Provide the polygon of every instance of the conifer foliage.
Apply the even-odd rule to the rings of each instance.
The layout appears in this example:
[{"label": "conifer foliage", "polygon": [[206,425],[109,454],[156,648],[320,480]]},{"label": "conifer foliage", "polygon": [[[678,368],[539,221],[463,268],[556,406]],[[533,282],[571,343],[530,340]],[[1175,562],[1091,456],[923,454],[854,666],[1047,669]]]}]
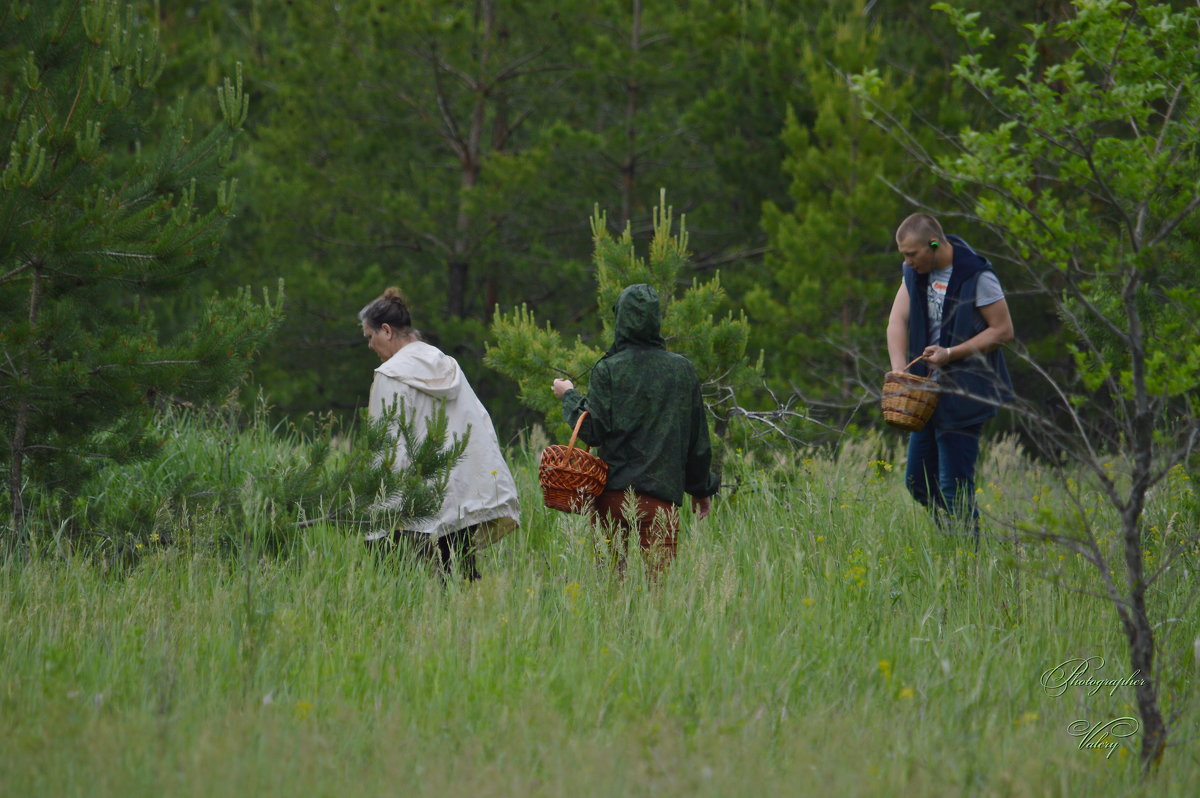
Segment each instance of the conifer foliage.
[{"label": "conifer foliage", "polygon": [[248,110],[240,75],[217,90],[222,120],[204,135],[197,135],[181,114],[158,107],[152,89],[164,66],[153,24],[134,6],[103,0],[10,3],[0,15],[0,370],[0,458],[13,530],[26,528],[26,492],[33,486],[69,490],[100,462],[141,458],[156,447],[148,423],[155,404],[170,398],[197,400],[227,391],[279,319],[281,297],[257,302],[248,291],[209,301],[196,324],[162,341],[153,314],[158,299],[183,286],[188,276],[215,263],[221,236],[232,211],[235,183],[221,179]]},{"label": "conifer foliage", "polygon": [[[900,281],[899,259],[891,245],[895,225],[907,212],[900,197],[879,178],[897,184],[912,167],[904,163],[899,146],[864,117],[842,74],[879,62],[883,36],[858,10],[832,6],[816,23],[816,32],[797,57],[806,80],[805,93],[789,108],[782,140],[788,151],[781,166],[791,181],[791,207],[768,200],[763,207],[763,225],[771,242],[757,283],[746,290],[745,303],[753,322],[758,344],[771,353],[772,379],[801,389],[806,394],[843,402],[857,402],[861,393],[860,370],[880,349],[881,329]],[[912,102],[913,87],[887,74],[887,100],[899,109]]]},{"label": "conifer foliage", "polygon": [[133,463],[111,464],[89,480],[71,506],[73,536],[90,540],[109,563],[133,564],[143,555],[163,547],[244,554],[248,545],[255,553],[289,553],[313,525],[331,525],[357,537],[369,532],[423,528],[441,509],[450,472],[464,454],[469,435],[448,435],[446,413],[437,410],[421,428],[396,405],[374,420],[363,409],[357,421],[347,425],[330,413],[305,426],[271,421],[267,403],[260,402],[248,417],[236,401],[220,408],[168,409],[156,415],[155,427],[165,443],[150,458]]},{"label": "conifer foliage", "polygon": [[[662,333],[670,350],[686,355],[695,364],[707,405],[716,417],[719,434],[733,411],[735,393],[759,382],[762,365],[746,359],[749,324],[742,314],[713,319],[726,298],[718,274],[704,283],[695,280],[677,296],[680,280],[690,261],[684,220],[675,232],[672,207],[667,206],[664,191],[654,214],[654,231],[647,258],[638,257],[629,224],[618,238],[608,230],[607,216],[597,209],[591,219],[597,286],[597,314],[602,326],[598,341],[605,347],[613,341],[613,308],[622,289],[629,284],[648,283],[656,289],[663,301]],[[488,347],[485,363],[519,382],[521,402],[546,414],[550,423],[560,423],[561,406],[549,389],[554,377],[569,377],[585,393],[590,369],[603,355],[604,350],[577,339],[570,347],[563,346],[560,334],[548,324],[540,328],[532,312],[524,304],[508,315],[497,310],[490,330],[497,344]]]}]

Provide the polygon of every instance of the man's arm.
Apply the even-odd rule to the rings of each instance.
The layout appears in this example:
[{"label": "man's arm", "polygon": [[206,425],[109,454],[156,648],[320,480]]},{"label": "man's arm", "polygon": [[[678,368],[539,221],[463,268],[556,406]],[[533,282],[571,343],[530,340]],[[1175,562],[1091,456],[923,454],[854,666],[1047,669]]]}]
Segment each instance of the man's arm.
[{"label": "man's arm", "polygon": [[948,348],[937,346],[927,347],[924,353],[927,360],[934,366],[941,366],[977,353],[986,353],[1014,339],[1014,329],[1006,300],[1002,299],[978,309],[988,326],[979,333],[968,340]]},{"label": "man's arm", "polygon": [[886,336],[890,362],[893,371],[902,371],[907,363],[908,331],[910,308],[908,292],[903,282],[896,294],[889,317]]}]

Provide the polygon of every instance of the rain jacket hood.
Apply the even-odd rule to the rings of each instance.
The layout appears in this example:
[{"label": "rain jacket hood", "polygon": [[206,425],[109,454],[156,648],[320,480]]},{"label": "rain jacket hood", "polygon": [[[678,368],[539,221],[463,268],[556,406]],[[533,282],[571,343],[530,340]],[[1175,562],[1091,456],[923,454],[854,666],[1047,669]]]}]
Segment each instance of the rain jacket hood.
[{"label": "rain jacket hood", "polygon": [[436,348],[422,341],[416,341],[406,345],[374,371],[397,380],[429,396],[440,399],[451,400],[457,397],[463,383],[463,374],[456,361]]},{"label": "rain jacket hood", "polygon": [[614,307],[615,317],[613,346],[608,351],[608,355],[614,355],[630,347],[640,347],[665,348],[665,342],[661,334],[661,305],[659,296],[652,286],[645,284],[637,284],[626,287],[620,294]]}]

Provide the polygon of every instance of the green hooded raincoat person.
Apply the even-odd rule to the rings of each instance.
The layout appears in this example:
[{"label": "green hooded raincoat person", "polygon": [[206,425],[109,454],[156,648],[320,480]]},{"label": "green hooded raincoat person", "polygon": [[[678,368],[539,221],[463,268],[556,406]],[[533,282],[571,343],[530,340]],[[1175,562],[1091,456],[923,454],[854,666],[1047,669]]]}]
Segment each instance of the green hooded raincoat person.
[{"label": "green hooded raincoat person", "polygon": [[675,505],[682,505],[685,493],[699,500],[716,494],[720,480],[711,470],[711,447],[699,380],[693,365],[686,357],[666,350],[662,332],[659,294],[648,284],[626,286],[616,302],[614,344],[592,370],[589,393],[586,397],[565,381],[557,381],[555,393],[561,395],[564,419],[573,426],[583,410],[590,413],[580,428],[580,436],[609,464],[606,492],[634,489],[637,493]]}]

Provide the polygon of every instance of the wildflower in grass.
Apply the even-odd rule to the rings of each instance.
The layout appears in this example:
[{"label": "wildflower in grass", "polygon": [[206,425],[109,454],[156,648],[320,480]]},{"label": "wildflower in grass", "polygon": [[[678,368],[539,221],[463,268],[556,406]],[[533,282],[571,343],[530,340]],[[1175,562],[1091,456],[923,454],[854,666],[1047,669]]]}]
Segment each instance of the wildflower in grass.
[{"label": "wildflower in grass", "polygon": [[849,558],[850,562],[854,564],[845,572],[844,577],[847,581],[853,582],[858,587],[862,587],[866,584],[864,578],[867,571],[867,564],[868,556],[861,548],[857,548],[850,554]]},{"label": "wildflower in grass", "polygon": [[582,590],[582,586],[577,582],[572,582],[565,586],[564,591],[567,597],[571,610],[575,612],[578,598]]},{"label": "wildflower in grass", "polygon": [[909,686],[905,686],[898,692],[897,697],[900,699],[905,699],[912,700],[915,696],[915,689]]},{"label": "wildflower in grass", "polygon": [[845,580],[851,582],[857,587],[861,587],[865,586],[865,581],[864,577],[868,570],[863,565],[854,565],[847,570],[844,575]]},{"label": "wildflower in grass", "polygon": [[302,700],[296,703],[294,707],[294,716],[297,721],[303,721],[310,715],[314,708],[313,704],[310,701]]},{"label": "wildflower in grass", "polygon": [[825,536],[821,535],[817,535],[815,540],[819,543],[824,541],[825,540]]},{"label": "wildflower in grass", "polygon": [[892,676],[892,666],[889,660],[880,660],[877,667],[884,680],[890,680]]},{"label": "wildflower in grass", "polygon": [[157,543],[160,539],[159,533],[152,533],[149,538],[150,542]]},{"label": "wildflower in grass", "polygon": [[1187,472],[1186,468],[1181,464],[1177,464],[1170,469],[1168,476],[1168,484],[1172,489],[1177,491],[1187,498],[1195,495],[1192,486],[1192,481]]},{"label": "wildflower in grass", "polygon": [[1037,712],[1030,711],[1026,711],[1014,721],[1014,726],[1018,727],[1034,723],[1038,720],[1039,716]]}]

